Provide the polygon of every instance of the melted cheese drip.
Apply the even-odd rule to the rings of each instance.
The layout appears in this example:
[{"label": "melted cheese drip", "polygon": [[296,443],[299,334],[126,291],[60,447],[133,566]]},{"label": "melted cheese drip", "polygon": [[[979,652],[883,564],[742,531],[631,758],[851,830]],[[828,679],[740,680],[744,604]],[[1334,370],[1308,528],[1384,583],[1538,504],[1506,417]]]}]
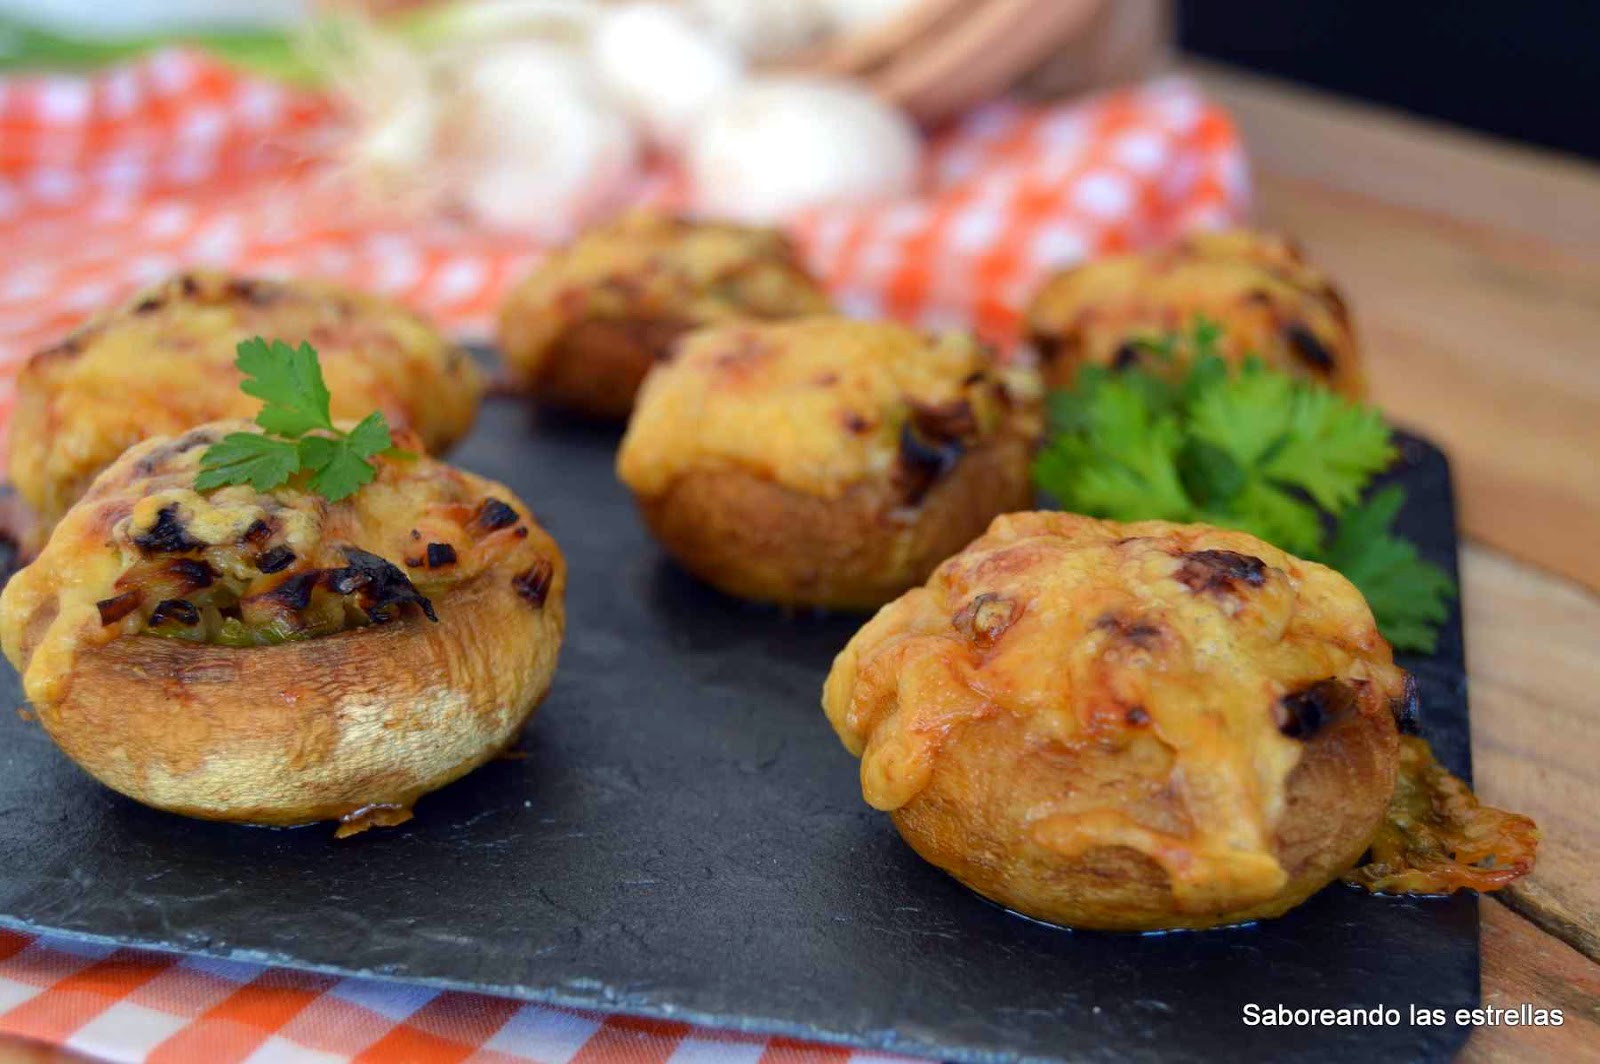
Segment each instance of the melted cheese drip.
[{"label": "melted cheese drip", "polygon": [[[1336,572],[1293,558],[1246,534],[1158,522],[1121,525],[1067,514],[1003,515],[984,537],[944,564],[929,583],[884,608],[840,653],[824,690],[823,707],[848,749],[862,757],[863,796],[876,808],[895,811],[924,791],[959,724],[999,712],[1021,717],[1034,741],[1068,750],[1121,790],[1063,778],[1060,801],[1032,821],[1035,842],[1068,858],[1105,845],[1126,847],[1150,857],[1167,872],[1179,908],[1202,911],[1268,899],[1284,886],[1288,875],[1275,856],[1275,828],[1285,809],[1285,783],[1301,759],[1301,743],[1280,733],[1272,709],[1284,695],[1329,676],[1368,682],[1386,698],[1400,693],[1404,682],[1358,593]],[[1195,591],[1177,578],[1186,551],[1231,550],[1266,562],[1264,581],[1242,591]],[[978,648],[959,630],[962,609],[982,594],[1010,603],[1013,619],[990,648]],[[1171,798],[1188,829],[1145,821],[1107,794],[1126,794],[1129,779]],[[1126,715],[1136,707],[1148,727],[1129,728]]]},{"label": "melted cheese drip", "polygon": [[1529,817],[1481,805],[1468,786],[1438,763],[1427,741],[1415,736],[1404,736],[1400,748],[1400,768],[1396,789],[1385,819],[1372,842],[1370,862],[1346,874],[1343,881],[1376,892],[1416,894],[1448,894],[1464,888],[1485,892],[1504,888],[1534,869],[1540,832]]}]

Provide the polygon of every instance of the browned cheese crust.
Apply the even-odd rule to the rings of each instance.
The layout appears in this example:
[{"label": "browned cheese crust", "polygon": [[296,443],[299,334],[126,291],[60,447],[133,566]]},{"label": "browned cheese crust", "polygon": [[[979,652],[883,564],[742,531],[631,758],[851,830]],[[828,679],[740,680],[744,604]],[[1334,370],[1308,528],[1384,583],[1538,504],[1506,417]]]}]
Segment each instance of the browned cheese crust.
[{"label": "browned cheese crust", "polygon": [[[402,821],[418,797],[469,772],[513,742],[551,682],[564,627],[565,563],[557,546],[507,488],[422,456],[380,457],[375,481],[335,504],[293,485],[262,493],[241,485],[199,494],[192,489],[201,453],[228,432],[253,430],[246,422],[219,422],[137,445],[110,467],[60,522],[38,559],[11,579],[0,599],[0,639],[44,728],[66,754],[106,785],[150,806],[198,817],[278,826],[339,818],[348,830]],[[416,436],[402,432],[398,444],[420,450]]]},{"label": "browned cheese crust", "polygon": [[543,263],[512,292],[502,312],[501,342],[512,381],[544,402],[606,419],[626,419],[640,384],[654,364],[666,356],[677,337],[695,328],[738,318],[778,319],[829,311],[829,298],[801,264],[794,246],[777,230],[684,220],[641,210],[588,233]]},{"label": "browned cheese crust", "polygon": [[1029,459],[1039,431],[1038,384],[1031,372],[1002,370],[986,350],[963,335],[931,338],[898,325],[825,317],[770,324],[736,324],[697,332],[647,382],[619,453],[618,475],[634,492],[642,515],[660,542],[685,568],[728,594],[785,604],[846,608],[873,608],[924,579],[932,568],[979,533],[996,514],[1030,505]]},{"label": "browned cheese crust", "polygon": [[63,341],[35,355],[21,372],[12,427],[10,469],[14,485],[38,516],[45,533],[83,493],[95,476],[134,443],[156,436],[174,434],[212,420],[252,416],[261,403],[239,391],[241,376],[234,366],[237,343],[254,335],[295,344],[308,340],[318,350],[335,418],[358,418],[378,408],[392,425],[416,431],[429,453],[441,453],[471,428],[482,391],[481,374],[468,356],[419,317],[391,301],[319,282],[257,280],[198,270],[176,276],[95,319]]},{"label": "browned cheese crust", "polygon": [[941,566],[930,581],[882,609],[839,655],[825,686],[823,708],[849,751],[860,756],[864,797],[887,812],[916,852],[983,895],[1030,917],[1077,927],[1128,930],[1204,927],[1279,915],[1355,864],[1378,828],[1394,788],[1398,735],[1396,719],[1410,692],[1358,591],[1334,571],[1294,558],[1245,533],[1159,522],[1120,524],[1060,513],[1019,513],[998,518],[983,537]]},{"label": "browned cheese crust", "polygon": [[1345,302],[1327,276],[1306,262],[1294,244],[1281,236],[1239,230],[1195,235],[1154,252],[1103,259],[1055,274],[1037,293],[1026,315],[1026,329],[1038,353],[1047,386],[1069,387],[1082,366],[1159,368],[1160,358],[1139,343],[1189,329],[1200,314],[1222,327],[1217,352],[1234,365],[1249,355],[1359,400],[1366,393],[1363,369]]}]

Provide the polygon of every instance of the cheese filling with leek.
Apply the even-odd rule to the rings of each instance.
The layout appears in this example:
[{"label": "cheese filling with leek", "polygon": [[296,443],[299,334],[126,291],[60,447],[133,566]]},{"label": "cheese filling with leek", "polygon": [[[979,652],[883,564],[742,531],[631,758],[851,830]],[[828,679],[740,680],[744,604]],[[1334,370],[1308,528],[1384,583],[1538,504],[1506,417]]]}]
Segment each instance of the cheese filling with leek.
[{"label": "cheese filling with leek", "polygon": [[364,625],[432,621],[447,607],[451,590],[498,567],[533,608],[540,607],[551,576],[550,543],[507,489],[420,455],[420,442],[412,433],[397,433],[396,444],[408,454],[377,457],[375,481],[337,504],[305,489],[301,477],[267,493],[242,484],[200,494],[192,487],[205,450],[232,431],[259,431],[247,422],[218,422],[135,446],[107,470],[62,520],[38,558],[13,578],[0,598],[0,640],[8,657],[22,669],[29,699],[49,702],[67,679],[78,648],[130,637],[159,637],[238,647],[262,646],[328,635]]}]

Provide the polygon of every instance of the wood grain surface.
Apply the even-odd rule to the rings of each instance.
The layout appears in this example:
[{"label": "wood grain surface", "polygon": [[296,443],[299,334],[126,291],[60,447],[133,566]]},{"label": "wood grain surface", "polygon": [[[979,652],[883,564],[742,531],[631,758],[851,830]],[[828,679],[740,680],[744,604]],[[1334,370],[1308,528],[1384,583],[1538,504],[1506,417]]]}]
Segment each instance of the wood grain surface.
[{"label": "wood grain surface", "polygon": [[1458,1059],[1466,1064],[1505,1064],[1509,1062],[1561,1062],[1565,1064],[1600,1060],[1600,966],[1498,904],[1485,903],[1482,920],[1482,953],[1484,968],[1483,1005],[1512,1010],[1524,1003],[1536,1003],[1537,1007],[1562,1010],[1564,1022],[1560,1027],[1507,1026],[1503,1024],[1479,1026]]},{"label": "wood grain surface", "polygon": [[1201,68],[1206,90],[1234,113],[1255,166],[1261,219],[1297,236],[1347,291],[1368,359],[1374,399],[1397,419],[1425,430],[1450,453],[1458,480],[1462,524],[1469,537],[1600,590],[1600,298],[1600,171],[1591,167],[1213,69]]},{"label": "wood grain surface", "polygon": [[1368,358],[1375,399],[1397,421],[1436,439],[1452,457],[1467,545],[1462,565],[1477,790],[1485,801],[1531,814],[1543,830],[1539,865],[1530,877],[1483,906],[1483,990],[1486,1005],[1562,1007],[1568,1020],[1561,1028],[1482,1027],[1462,1058],[1471,1061],[1600,1060],[1600,634],[1600,277],[1600,169],[1209,66],[1190,66],[1209,94],[1232,110],[1255,166],[1258,220],[1296,235],[1346,289]]}]

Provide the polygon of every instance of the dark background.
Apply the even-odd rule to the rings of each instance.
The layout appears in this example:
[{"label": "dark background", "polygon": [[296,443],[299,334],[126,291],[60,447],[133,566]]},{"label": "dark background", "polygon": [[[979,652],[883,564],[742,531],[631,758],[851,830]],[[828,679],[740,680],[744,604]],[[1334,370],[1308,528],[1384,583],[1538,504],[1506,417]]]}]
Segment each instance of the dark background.
[{"label": "dark background", "polygon": [[1524,0],[1514,3],[1454,0],[1178,0],[1179,42],[1191,53],[1505,137],[1600,160],[1600,0]]}]

